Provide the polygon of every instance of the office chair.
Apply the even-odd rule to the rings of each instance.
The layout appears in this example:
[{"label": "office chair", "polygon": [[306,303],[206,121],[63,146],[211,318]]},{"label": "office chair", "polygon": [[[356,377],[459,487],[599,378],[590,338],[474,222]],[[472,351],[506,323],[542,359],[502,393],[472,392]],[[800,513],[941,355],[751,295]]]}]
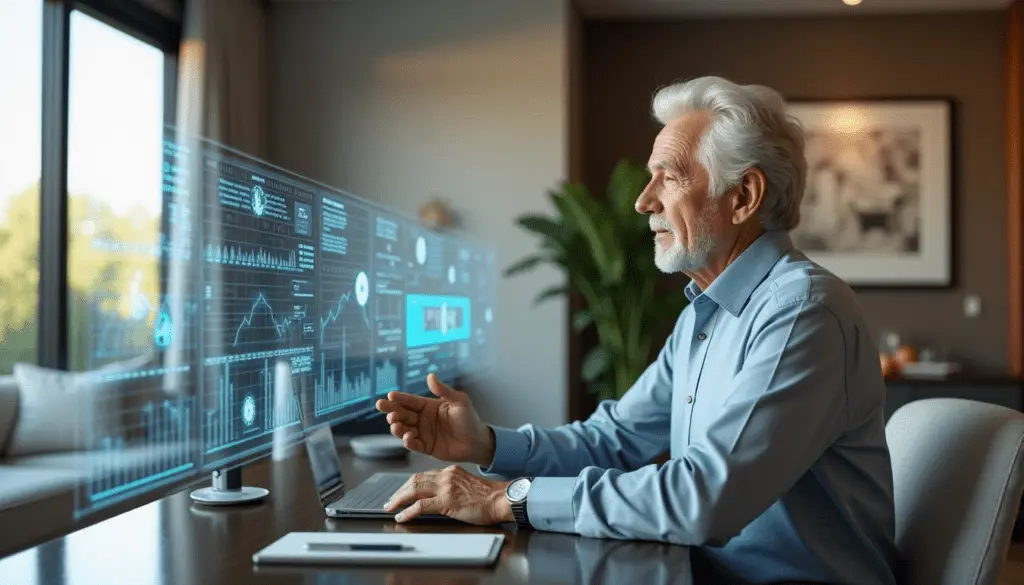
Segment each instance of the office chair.
[{"label": "office chair", "polygon": [[895,412],[885,428],[892,459],[895,492],[896,540],[901,556],[903,584],[912,585],[996,585],[1004,562],[1024,489],[1024,414],[1001,406],[963,399],[939,398],[911,402]]}]

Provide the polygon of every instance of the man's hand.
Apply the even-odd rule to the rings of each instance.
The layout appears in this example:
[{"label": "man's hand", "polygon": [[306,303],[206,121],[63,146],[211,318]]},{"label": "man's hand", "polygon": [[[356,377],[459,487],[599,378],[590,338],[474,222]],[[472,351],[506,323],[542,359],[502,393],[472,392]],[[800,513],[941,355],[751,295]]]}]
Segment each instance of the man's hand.
[{"label": "man's hand", "polygon": [[450,466],[443,470],[414,474],[391,498],[384,508],[390,512],[407,507],[395,517],[397,522],[406,522],[424,514],[441,514],[470,524],[487,525],[515,521],[510,506],[504,494],[509,482],[490,480],[471,473],[458,466]]},{"label": "man's hand", "polygon": [[417,396],[398,392],[388,392],[387,399],[378,400],[375,407],[380,411],[386,413],[391,433],[402,440],[407,449],[429,455],[444,461],[455,462],[472,462],[484,467],[491,464],[494,454],[494,439],[492,430],[482,423],[468,396],[440,382],[435,375],[430,374],[427,379],[428,388],[438,399]]}]

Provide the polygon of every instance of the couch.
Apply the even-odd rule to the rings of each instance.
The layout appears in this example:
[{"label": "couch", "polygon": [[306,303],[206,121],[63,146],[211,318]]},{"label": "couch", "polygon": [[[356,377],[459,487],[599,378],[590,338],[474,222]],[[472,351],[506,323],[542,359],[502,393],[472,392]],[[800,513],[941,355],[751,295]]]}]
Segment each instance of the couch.
[{"label": "couch", "polygon": [[[0,376],[0,556],[18,549],[73,530],[79,523],[79,511],[91,509],[80,486],[84,485],[102,465],[109,469],[137,469],[155,455],[152,448],[127,446],[113,459],[97,448],[95,439],[83,431],[83,421],[93,421],[120,430],[133,428],[123,417],[128,413],[137,413],[139,404],[167,396],[163,390],[135,381],[95,384],[95,373],[139,371],[149,363],[147,358],[139,358],[85,373],[63,372],[19,364],[13,376]],[[95,431],[95,426],[84,431]]]},{"label": "couch", "polygon": [[0,376],[0,528],[0,553],[72,528],[74,521],[75,486],[83,474],[72,467],[64,466],[50,458],[51,454],[30,455],[19,457],[6,457],[6,449],[14,433],[14,427],[17,421],[19,398],[19,385],[14,376]]}]

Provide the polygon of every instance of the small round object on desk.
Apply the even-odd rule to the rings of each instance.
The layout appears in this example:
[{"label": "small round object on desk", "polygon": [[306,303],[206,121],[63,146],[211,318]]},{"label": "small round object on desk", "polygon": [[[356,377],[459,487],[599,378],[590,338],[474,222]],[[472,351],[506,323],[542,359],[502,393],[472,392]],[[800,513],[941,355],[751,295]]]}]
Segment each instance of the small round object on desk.
[{"label": "small round object on desk", "polygon": [[196,489],[189,495],[194,502],[212,506],[227,506],[259,502],[269,495],[269,491],[266,488],[245,486],[237,490],[223,490],[211,487]]},{"label": "small round object on desk", "polygon": [[406,457],[408,451],[400,439],[391,435],[380,434],[351,437],[349,444],[354,454],[359,457],[369,459],[394,459]]}]

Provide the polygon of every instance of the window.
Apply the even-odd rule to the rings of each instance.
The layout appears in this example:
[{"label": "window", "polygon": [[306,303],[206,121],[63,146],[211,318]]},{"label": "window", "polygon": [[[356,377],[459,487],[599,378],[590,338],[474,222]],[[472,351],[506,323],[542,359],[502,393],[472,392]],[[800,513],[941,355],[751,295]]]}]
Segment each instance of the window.
[{"label": "window", "polygon": [[42,33],[42,2],[38,0],[3,0],[0,4],[0,100],[0,188],[0,375],[11,373],[14,364],[18,362],[35,362],[37,354],[37,334],[36,321],[39,273],[38,265],[40,196],[39,191],[41,139]]},{"label": "window", "polygon": [[82,12],[73,11],[70,18],[68,119],[68,238],[69,366],[78,370],[94,368],[144,355],[153,345],[152,330],[160,312],[161,186],[165,54],[159,49]]}]

